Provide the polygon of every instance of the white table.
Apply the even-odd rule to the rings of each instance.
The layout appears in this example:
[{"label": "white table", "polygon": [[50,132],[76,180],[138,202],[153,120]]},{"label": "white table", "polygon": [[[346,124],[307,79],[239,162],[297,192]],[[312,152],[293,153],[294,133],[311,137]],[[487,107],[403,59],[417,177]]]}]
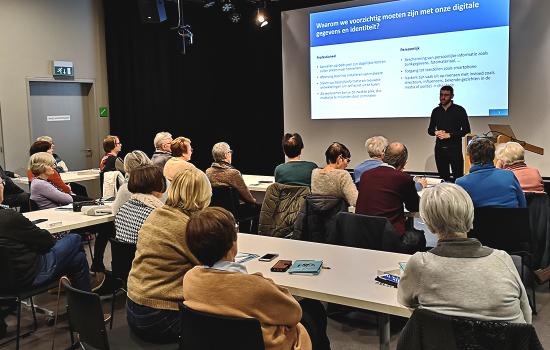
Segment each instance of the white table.
[{"label": "white table", "polygon": [[[95,180],[99,180],[100,174],[99,169],[88,169],[90,170],[73,171],[65,172],[60,174],[61,179],[66,183],[73,182],[77,182]],[[27,177],[20,177],[18,178],[14,178],[13,180],[16,184],[20,185],[24,185],[28,186],[29,181]]]},{"label": "white table", "polygon": [[71,210],[62,210],[57,208],[53,208],[24,213],[23,215],[32,221],[39,219],[47,219],[47,221],[37,224],[38,227],[48,230],[51,233],[57,233],[84,227],[86,227],[104,223],[114,221],[114,216],[113,214],[98,216],[89,216],[79,212],[75,212]]},{"label": "white table", "polygon": [[[379,270],[385,271],[399,268],[398,262],[407,262],[410,255],[331,245],[262,236],[243,234],[239,234],[238,241],[238,248],[240,252],[254,253],[261,256],[267,253],[276,253],[280,255],[273,262],[260,262],[256,258],[245,263],[249,273],[259,272],[272,279],[278,284],[288,288],[293,295],[360,308],[377,312],[383,314],[379,317],[380,339],[380,349],[389,349],[390,332],[389,325],[389,315],[395,315],[405,317],[410,317],[411,311],[397,302],[397,289],[376,284],[374,280]],[[323,269],[318,276],[304,276],[281,273],[271,272],[270,269],[278,259],[290,260],[305,259],[316,259],[321,260],[331,269]]]},{"label": "white table", "polygon": [[242,175],[244,181],[251,193],[258,203],[262,203],[264,199],[266,190],[270,185],[274,183],[274,176],[252,175]]}]

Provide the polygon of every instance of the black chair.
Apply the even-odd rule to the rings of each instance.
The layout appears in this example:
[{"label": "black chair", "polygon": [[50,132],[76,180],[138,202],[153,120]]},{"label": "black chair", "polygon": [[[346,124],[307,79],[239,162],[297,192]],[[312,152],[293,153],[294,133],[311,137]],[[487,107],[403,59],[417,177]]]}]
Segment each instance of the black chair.
[{"label": "black chair", "polygon": [[[16,339],[16,350],[19,350],[20,337],[29,335],[38,329],[35,307],[33,301],[33,296],[41,294],[57,286],[59,282],[53,281],[42,286],[38,287],[19,288],[16,286],[14,270],[9,259],[9,253],[7,249],[3,247],[0,247],[0,276],[2,276],[2,283],[0,289],[0,301],[14,301],[16,304],[16,315],[17,319],[16,330],[16,337],[0,343],[0,346],[12,341]],[[33,329],[21,335],[21,324],[20,320],[21,316],[21,302],[29,298],[33,319]]]},{"label": "black chair", "polygon": [[547,193],[525,193],[529,212],[531,239],[531,245],[533,248],[533,266],[535,269],[544,268],[550,265],[550,199]]},{"label": "black chair", "polygon": [[136,245],[118,240],[114,237],[109,239],[111,246],[112,259],[111,263],[112,275],[118,283],[114,286],[111,305],[111,313],[110,328],[112,329],[113,325],[115,301],[117,292],[121,292],[127,293],[127,279],[131,269],[136,250]]},{"label": "black chair", "polygon": [[295,222],[292,236],[290,237],[293,239],[323,243],[327,242],[328,235],[334,228],[337,212],[348,212],[348,204],[345,199],[333,196],[323,195],[315,195],[313,194],[306,197],[304,205],[302,205]]},{"label": "black chair", "polygon": [[[104,317],[100,298],[98,294],[83,291],[72,287],[66,278],[62,278],[62,284],[65,289],[67,298],[67,311],[69,322],[69,329],[71,338],[72,348],[80,347],[85,350],[136,349],[177,349],[177,344],[155,344],[143,342],[132,334],[127,326],[119,327],[112,331],[108,335],[105,325]],[[78,336],[77,341],[75,338],[75,332]]]},{"label": "black chair", "polygon": [[543,348],[537,336],[535,328],[530,324],[525,324],[491,321],[483,321],[469,318],[445,315],[437,313],[424,309],[416,309],[401,332],[397,346],[397,350],[443,349],[450,350],[475,349],[493,350],[542,350]]},{"label": "black chair", "polygon": [[526,282],[524,274],[524,266],[527,266],[529,271],[532,290],[532,299],[530,299],[531,306],[535,315],[536,313],[536,302],[534,276],[530,230],[529,213],[528,208],[507,208],[485,207],[480,207],[474,209],[474,219],[473,228],[468,234],[469,237],[477,238],[483,245],[493,248],[503,250],[512,255],[520,256],[521,260],[521,269],[520,273],[522,281]]},{"label": "black chair", "polygon": [[253,215],[245,214],[241,211],[242,206],[239,199],[239,195],[237,190],[230,186],[213,186],[212,189],[212,196],[210,206],[216,206],[221,207],[231,212],[240,226],[244,222],[250,222],[250,227],[249,231],[252,232],[252,227],[254,226],[254,222],[258,222],[259,211]]},{"label": "black chair", "polygon": [[220,349],[261,350],[265,349],[260,323],[257,319],[251,318],[241,318],[215,315],[194,310],[189,308],[182,303],[179,303],[182,323],[182,330],[180,342],[180,350],[216,350]]},{"label": "black chair", "polygon": [[360,248],[394,252],[403,252],[404,248],[400,238],[387,218],[383,217],[365,215],[346,212],[339,212],[336,216],[335,226],[328,232],[327,243],[337,245]]}]

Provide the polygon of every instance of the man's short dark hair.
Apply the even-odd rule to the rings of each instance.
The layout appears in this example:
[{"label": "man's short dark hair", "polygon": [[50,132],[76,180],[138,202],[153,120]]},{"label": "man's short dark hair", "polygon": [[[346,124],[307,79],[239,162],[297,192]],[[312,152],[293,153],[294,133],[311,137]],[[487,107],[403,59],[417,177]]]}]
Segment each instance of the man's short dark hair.
[{"label": "man's short dark hair", "polygon": [[327,164],[335,164],[339,156],[341,156],[344,158],[351,158],[351,156],[350,152],[346,146],[338,142],[333,142],[327,149],[325,153],[326,160]]},{"label": "man's short dark hair", "polygon": [[153,192],[157,192],[164,193],[166,189],[166,182],[162,172],[158,166],[154,165],[142,165],[144,166],[139,166],[130,172],[128,183],[128,190],[132,193],[136,193],[149,194]]},{"label": "man's short dark hair", "polygon": [[283,138],[282,145],[285,155],[290,158],[294,158],[300,155],[302,150],[304,147],[303,142],[301,136],[297,133],[289,134],[291,133],[286,133]]},{"label": "man's short dark hair", "polygon": [[440,90],[441,92],[441,90],[446,91],[448,91],[452,94],[450,95],[454,95],[454,91],[453,87],[449,85],[444,85],[446,86],[442,86]]},{"label": "man's short dark hair", "polygon": [[211,266],[224,257],[232,247],[237,238],[237,231],[234,216],[228,211],[220,207],[208,207],[203,210],[193,213],[188,222],[186,230],[186,242],[192,254],[204,265]]},{"label": "man's short dark hair", "polygon": [[468,145],[467,150],[470,160],[472,164],[489,164],[493,163],[495,155],[495,146],[493,141],[488,138],[483,137],[474,138]]},{"label": "man's short dark hair", "polygon": [[405,145],[400,143],[395,142],[388,145],[385,150],[384,157],[384,162],[396,168],[396,169],[404,167],[407,161],[408,157],[408,151]]},{"label": "man's short dark hair", "polygon": [[51,143],[47,141],[35,141],[31,146],[29,150],[29,155],[31,156],[36,153],[41,152],[46,152],[52,147],[52,143]]}]

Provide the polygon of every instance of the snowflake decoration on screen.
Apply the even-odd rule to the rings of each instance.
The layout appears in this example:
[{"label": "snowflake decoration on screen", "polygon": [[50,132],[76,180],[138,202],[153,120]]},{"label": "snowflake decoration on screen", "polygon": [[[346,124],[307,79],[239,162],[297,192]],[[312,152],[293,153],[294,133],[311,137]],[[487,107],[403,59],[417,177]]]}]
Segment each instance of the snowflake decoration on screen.
[{"label": "snowflake decoration on screen", "polygon": [[233,10],[234,10],[234,5],[232,3],[228,2],[222,5],[222,11],[225,12],[229,12]]}]

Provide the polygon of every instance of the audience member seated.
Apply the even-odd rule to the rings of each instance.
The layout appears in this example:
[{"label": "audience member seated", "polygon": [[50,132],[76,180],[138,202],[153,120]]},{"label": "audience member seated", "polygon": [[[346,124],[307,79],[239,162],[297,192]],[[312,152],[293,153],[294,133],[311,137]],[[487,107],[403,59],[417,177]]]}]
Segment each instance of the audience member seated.
[{"label": "audience member seated", "polygon": [[30,185],[30,199],[36,203],[40,209],[44,209],[53,208],[69,204],[73,202],[73,198],[70,194],[62,192],[49,182],[47,180],[55,173],[55,160],[51,154],[44,152],[39,152],[32,155],[29,162],[29,169],[34,177]]},{"label": "audience member seated", "polygon": [[312,170],[318,168],[317,164],[307,161],[303,161],[301,158],[301,153],[304,147],[301,136],[297,133],[292,134],[286,133],[283,138],[282,143],[283,150],[287,158],[287,162],[279,165],[275,169],[274,175],[276,183],[307,186],[311,186],[311,174]]},{"label": "audience member seated", "polygon": [[58,154],[54,153],[55,149],[55,145],[51,136],[41,136],[36,139],[36,141],[45,141],[50,143],[51,145],[50,150],[46,150],[53,155],[56,163],[56,170],[60,173],[66,172],[69,171],[68,167]]},{"label": "audience member seated", "polygon": [[124,161],[125,181],[119,188],[112,206],[114,215],[118,212],[121,206],[129,200],[132,194],[128,189],[128,180],[130,176],[132,171],[136,168],[141,166],[153,164],[152,162],[144,152],[136,150],[129,153],[124,157]]},{"label": "audience member seated", "polygon": [[467,151],[472,165],[470,169],[470,173],[456,180],[456,183],[465,189],[471,197],[475,207],[506,207],[511,208],[522,207],[526,207],[526,199],[522,189],[516,177],[512,171],[503,169],[496,168],[493,162],[495,155],[495,145],[490,139],[481,137],[472,140],[468,146]]},{"label": "audience member seated", "polygon": [[237,251],[237,232],[235,220],[227,210],[217,207],[210,207],[191,216],[187,228],[186,241],[191,252],[203,266],[196,266],[185,275],[183,283],[183,295],[186,306],[199,311],[225,316],[257,319],[261,325],[265,349],[330,349],[330,343],[326,334],[327,321],[325,311],[319,301],[303,299],[298,303],[286,288],[278,286],[270,279],[265,278],[259,273],[249,275],[245,266],[234,261]]},{"label": "audience member seated", "polygon": [[[238,209],[239,217],[258,217],[261,209],[261,205],[256,203],[256,199],[252,195],[247,186],[240,172],[231,165],[233,152],[228,144],[224,142],[219,142],[214,145],[212,149],[213,162],[210,167],[205,171],[213,187],[222,186],[228,186],[236,189],[242,202]],[[252,222],[252,232],[257,232],[257,218]]]},{"label": "audience member seated", "polygon": [[[9,254],[8,258],[13,268],[13,274],[16,283],[16,287],[21,289],[40,286],[56,280],[66,274],[76,288],[86,291],[91,291],[104,281],[98,280],[90,281],[88,263],[82,247],[80,235],[69,234],[57,241],[48,231],[39,228],[20,213],[9,209],[0,208],[0,246],[6,249]],[[0,339],[5,332],[6,326],[4,319],[7,315],[0,312]],[[4,186],[0,181],[0,202],[2,202]],[[104,279],[104,275],[100,276]]]},{"label": "audience member seated", "polygon": [[122,144],[117,136],[109,135],[104,138],[103,143],[103,148],[105,152],[100,162],[99,167],[100,171],[103,173],[111,171],[119,171],[124,174],[123,162],[118,156],[122,148]]},{"label": "audience member seated", "polygon": [[354,181],[357,185],[360,181],[362,173],[382,165],[383,161],[384,151],[388,145],[388,141],[385,137],[381,136],[374,136],[366,140],[365,147],[370,158],[355,167],[354,172]]},{"label": "audience member seated", "polygon": [[[56,172],[61,173],[69,171],[69,170],[65,162],[60,158],[58,154],[54,153],[55,147],[53,140],[50,136],[41,136],[36,139],[37,142],[41,141],[50,142],[50,148],[45,150],[43,149],[37,149],[34,151],[44,151],[52,154],[56,162],[55,167]],[[86,187],[78,183],[69,183],[67,184],[70,188],[72,193],[80,197],[80,200],[85,200],[84,197],[88,197],[87,191]]]},{"label": "audience member seated", "polygon": [[116,215],[115,219],[116,239],[127,243],[136,244],[138,239],[138,232],[153,210],[160,207],[164,204],[160,199],[166,188],[165,180],[159,167],[152,164],[141,166],[133,169],[127,185],[131,196],[129,200],[124,203]]},{"label": "audience member seated", "polygon": [[[54,172],[49,176],[48,181],[49,182],[62,192],[70,194],[71,192],[71,187],[62,180],[58,172],[54,168]],[[52,154],[51,148],[51,144],[47,141],[35,141],[31,146],[29,151],[29,155],[32,156],[39,152],[46,152]],[[30,182],[32,182],[33,178],[32,172],[28,168],[27,172],[27,176]]]},{"label": "audience member seated", "polygon": [[326,149],[325,156],[327,164],[323,169],[314,169],[312,173],[311,190],[312,194],[332,196],[345,199],[350,206],[355,206],[357,201],[358,191],[349,172],[345,170],[349,164],[351,159],[351,154],[346,146],[338,142],[334,142]]},{"label": "audience member seated", "polygon": [[[418,212],[419,198],[413,178],[403,171],[408,159],[408,152],[406,146],[400,143],[394,142],[387,146],[384,155],[384,164],[363,173],[359,185],[359,194],[355,213],[369,215],[386,217],[394,227],[397,233],[401,235],[403,242],[406,246],[408,251],[413,252],[425,247],[425,239],[423,231],[406,230],[406,219],[404,213],[404,205],[409,212]],[[422,179],[424,187],[427,180]]]},{"label": "audience member seated", "polygon": [[411,308],[421,308],[443,314],[487,320],[506,321],[518,323],[531,323],[532,316],[525,288],[511,258],[506,252],[483,246],[477,239],[467,237],[467,232],[473,228],[474,208],[472,200],[462,188],[456,185],[443,183],[423,192],[420,204],[420,214],[427,226],[439,239],[437,246],[429,251],[414,254],[409,260],[398,286],[398,301],[405,306]]},{"label": "audience member seated", "polygon": [[0,165],[0,182],[2,182],[4,186],[4,194],[3,201],[0,202],[2,204],[12,208],[19,208],[20,212],[27,212],[30,210],[29,205],[29,198],[30,194],[27,193],[13,182],[12,178],[19,177],[20,176],[10,171],[4,170]]},{"label": "audience member seated", "polygon": [[191,140],[185,137],[178,137],[172,141],[170,146],[171,150],[172,157],[166,162],[164,166],[163,173],[166,179],[172,181],[178,173],[184,170],[188,169],[192,169],[197,168],[190,162],[193,150],[191,146]]},{"label": "audience member seated", "polygon": [[173,141],[171,133],[166,132],[160,132],[155,135],[154,142],[155,151],[151,157],[151,161],[162,170],[168,160],[172,157],[171,150],[171,142]]},{"label": "audience member seated", "polygon": [[128,279],[127,320],[132,331],[139,337],[152,342],[176,342],[180,334],[180,317],[178,302],[183,301],[183,291],[182,287],[184,274],[191,268],[199,263],[189,250],[185,241],[186,229],[190,214],[202,210],[209,205],[212,193],[210,184],[205,174],[199,170],[194,168],[184,170],[176,175],[168,190],[168,198],[165,205],[154,210],[144,223],[139,233],[136,253]]},{"label": "audience member seated", "polygon": [[544,192],[544,185],[543,180],[537,168],[528,167],[525,162],[524,157],[525,150],[518,142],[508,142],[503,144],[499,144],[496,149],[496,167],[504,169],[511,170],[519,181],[521,187],[524,192],[537,192],[541,193]]}]

